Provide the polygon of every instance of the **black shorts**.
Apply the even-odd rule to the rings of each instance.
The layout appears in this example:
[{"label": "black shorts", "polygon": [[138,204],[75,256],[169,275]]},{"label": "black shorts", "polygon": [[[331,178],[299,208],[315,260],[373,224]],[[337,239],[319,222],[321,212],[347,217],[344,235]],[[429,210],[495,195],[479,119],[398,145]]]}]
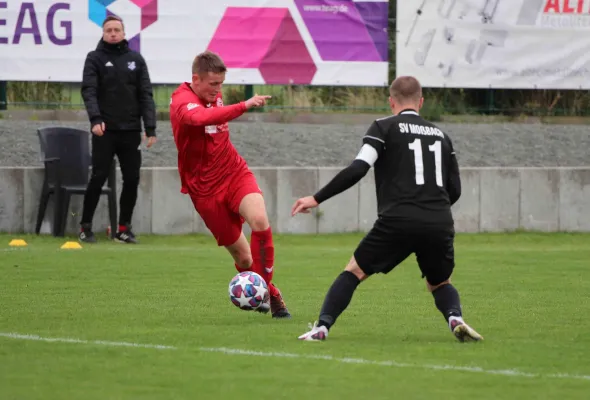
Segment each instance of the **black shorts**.
[{"label": "black shorts", "polygon": [[372,228],[359,244],[354,253],[355,260],[363,272],[367,275],[378,273],[386,274],[407,258],[410,254],[414,253],[423,276],[432,285],[437,285],[449,279],[454,269],[454,227],[426,227],[422,225],[413,225],[406,222],[402,223],[378,219]]}]

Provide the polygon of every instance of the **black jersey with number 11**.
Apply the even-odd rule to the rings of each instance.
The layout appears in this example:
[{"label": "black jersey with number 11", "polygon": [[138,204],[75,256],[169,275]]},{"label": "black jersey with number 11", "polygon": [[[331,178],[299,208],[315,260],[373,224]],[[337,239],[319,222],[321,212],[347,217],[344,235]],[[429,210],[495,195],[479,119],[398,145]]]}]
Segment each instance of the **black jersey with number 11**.
[{"label": "black jersey with number 11", "polygon": [[397,115],[379,119],[373,123],[363,138],[363,143],[368,144],[376,149],[378,157],[374,165],[378,208],[378,215],[383,218],[428,224],[453,225],[451,206],[457,199],[460,194],[460,183],[458,166],[451,140],[446,134],[433,124],[420,117],[418,113],[412,110],[405,110]]}]

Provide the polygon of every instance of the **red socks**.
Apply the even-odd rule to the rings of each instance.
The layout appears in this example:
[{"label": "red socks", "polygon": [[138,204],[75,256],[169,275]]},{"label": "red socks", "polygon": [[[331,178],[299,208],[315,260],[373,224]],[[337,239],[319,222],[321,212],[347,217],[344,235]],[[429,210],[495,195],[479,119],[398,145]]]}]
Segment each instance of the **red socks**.
[{"label": "red socks", "polygon": [[118,227],[118,231],[121,232],[123,232],[127,230],[127,226],[125,225],[119,225]]},{"label": "red socks", "polygon": [[253,260],[252,270],[262,276],[265,280],[269,288],[270,295],[275,296],[279,294],[278,290],[271,284],[274,271],[274,247],[271,227],[264,231],[252,231],[251,238],[251,249]]},{"label": "red socks", "polygon": [[250,268],[242,268],[234,263],[235,267],[238,272],[253,271],[261,275],[268,285],[270,295],[274,297],[278,295],[279,293],[278,289],[272,284],[272,280],[274,273],[274,247],[271,227],[264,231],[252,231],[250,243],[253,262]]}]

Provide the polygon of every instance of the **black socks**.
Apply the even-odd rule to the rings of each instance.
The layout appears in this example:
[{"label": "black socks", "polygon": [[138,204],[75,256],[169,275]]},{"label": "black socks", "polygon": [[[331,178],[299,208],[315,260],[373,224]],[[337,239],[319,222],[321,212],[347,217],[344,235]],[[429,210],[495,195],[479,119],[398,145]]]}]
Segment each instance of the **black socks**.
[{"label": "black socks", "polygon": [[343,271],[335,280],[329,290],[326,296],[320,313],[318,326],[325,326],[328,330],[336,321],[336,320],[349,304],[355,290],[361,281],[351,272],[347,271]]},{"label": "black socks", "polygon": [[443,315],[447,322],[451,316],[461,317],[462,315],[459,294],[455,288],[450,284],[446,284],[441,286],[432,292],[435,302],[436,306]]},{"label": "black socks", "polygon": [[[328,330],[334,325],[337,319],[348,306],[360,281],[354,274],[348,271],[343,271],[336,279],[328,291],[324,300],[319,317],[318,326],[325,326]],[[459,293],[452,284],[445,284],[432,292],[435,301],[435,305],[442,314],[448,323],[450,317],[461,317],[462,313]]]}]

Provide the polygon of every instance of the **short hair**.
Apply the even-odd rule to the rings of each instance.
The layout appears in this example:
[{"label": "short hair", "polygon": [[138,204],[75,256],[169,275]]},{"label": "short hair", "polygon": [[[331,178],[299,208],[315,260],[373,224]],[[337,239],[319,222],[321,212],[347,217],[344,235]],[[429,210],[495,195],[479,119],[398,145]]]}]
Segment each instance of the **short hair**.
[{"label": "short hair", "polygon": [[192,73],[200,76],[206,74],[210,72],[215,73],[225,73],[227,70],[227,68],[220,56],[217,54],[208,50],[201,53],[196,56],[192,64]]},{"label": "short hair", "polygon": [[120,22],[124,30],[124,24],[122,18],[119,17],[115,15],[108,15],[103,22],[102,27],[103,27],[103,29],[107,22],[113,21],[117,21]]},{"label": "short hair", "polygon": [[390,87],[390,93],[391,97],[401,102],[415,101],[415,102],[419,101],[422,96],[422,88],[420,83],[415,77],[411,76],[400,76],[393,81]]}]

